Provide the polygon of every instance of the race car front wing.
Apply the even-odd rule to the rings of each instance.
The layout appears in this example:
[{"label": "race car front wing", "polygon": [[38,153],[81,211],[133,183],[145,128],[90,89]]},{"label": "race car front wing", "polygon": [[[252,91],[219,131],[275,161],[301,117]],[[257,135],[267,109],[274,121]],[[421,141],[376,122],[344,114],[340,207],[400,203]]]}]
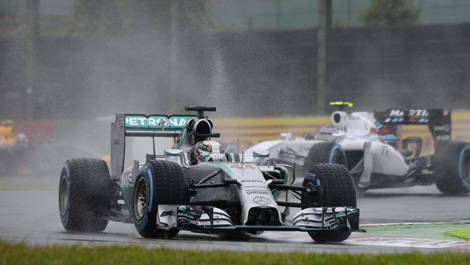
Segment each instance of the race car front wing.
[{"label": "race car front wing", "polygon": [[229,214],[219,208],[213,207],[207,207],[168,205],[159,205],[157,222],[160,229],[169,229],[174,228],[206,233],[217,233],[227,231],[329,231],[339,229],[346,229],[352,231],[359,231],[359,209],[355,208],[339,207],[315,207],[303,209],[290,220],[286,220],[282,225],[240,225],[234,224]]}]

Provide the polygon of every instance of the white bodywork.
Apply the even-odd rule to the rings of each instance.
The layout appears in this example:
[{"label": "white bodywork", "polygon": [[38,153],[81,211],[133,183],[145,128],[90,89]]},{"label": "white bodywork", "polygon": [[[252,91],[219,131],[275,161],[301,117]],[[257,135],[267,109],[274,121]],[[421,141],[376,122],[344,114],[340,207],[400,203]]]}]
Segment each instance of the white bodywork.
[{"label": "white bodywork", "polygon": [[[304,158],[307,156],[310,149],[313,145],[324,141],[319,140],[306,140],[302,138],[298,138],[293,140],[274,140],[261,142],[251,147],[243,152],[245,161],[254,161],[253,155],[253,151],[261,151],[268,150],[270,153],[270,158],[277,158],[288,157],[292,154],[297,154],[299,157]],[[296,165],[302,166],[303,160],[304,159],[300,159]],[[297,158],[292,157],[293,160]]]},{"label": "white bodywork", "polygon": [[[282,223],[281,214],[271,191],[268,186],[270,181],[266,181],[259,167],[254,164],[242,164],[220,163],[214,163],[221,167],[230,178],[236,179],[238,183],[236,187],[241,202],[242,212],[241,220],[243,225],[247,223],[249,210],[255,208],[270,208],[275,209],[278,213],[279,223]],[[200,164],[204,166],[204,163]]]},{"label": "white bodywork", "polygon": [[377,132],[375,125],[376,121],[370,113],[364,112],[357,112],[349,113],[338,111],[332,113],[332,118],[333,124],[339,129],[332,135],[336,139],[336,143],[345,151],[365,151],[365,144],[370,142],[368,153],[372,159],[372,174],[379,174],[401,176],[407,174],[409,168],[403,156],[392,146],[385,143]]},{"label": "white bodywork", "polygon": [[312,146],[318,143],[328,141],[335,141],[338,146],[344,151],[363,151],[365,156],[362,164],[367,174],[362,178],[363,182],[370,178],[370,175],[377,174],[404,177],[409,171],[409,167],[401,153],[392,146],[386,143],[377,132],[376,121],[372,114],[365,112],[357,112],[349,113],[342,111],[334,111],[331,116],[333,126],[329,127],[327,133],[319,132],[321,133],[316,135],[314,140],[308,140],[303,138],[275,140],[261,142],[245,151],[244,154],[247,161],[251,161],[253,151],[266,150],[270,150],[270,159],[280,159],[286,161],[292,161],[297,165],[302,166],[305,159]]}]

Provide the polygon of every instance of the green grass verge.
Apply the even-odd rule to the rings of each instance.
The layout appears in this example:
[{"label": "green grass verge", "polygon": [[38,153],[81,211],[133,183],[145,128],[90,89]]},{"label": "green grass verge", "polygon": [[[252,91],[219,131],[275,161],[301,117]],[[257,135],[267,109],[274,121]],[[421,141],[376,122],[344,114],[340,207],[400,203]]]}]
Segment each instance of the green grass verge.
[{"label": "green grass verge", "polygon": [[370,227],[365,227],[368,235],[377,236],[402,236],[416,238],[434,239],[451,240],[461,240],[451,236],[446,232],[453,230],[460,230],[464,229],[469,230],[470,228],[470,223],[463,223],[453,224],[449,223],[447,224],[408,224],[386,225],[382,225]]},{"label": "green grass verge", "polygon": [[176,250],[161,248],[147,248],[135,246],[106,246],[92,247],[70,246],[52,246],[30,247],[22,243],[11,243],[0,240],[0,264],[59,264],[63,265],[76,264],[155,264],[162,265],[169,264],[173,265],[180,264],[212,264],[216,265],[231,264],[280,264],[284,265],[293,264],[411,264],[419,265],[442,264],[470,264],[470,253],[444,253],[422,254],[418,253],[404,254],[384,254],[380,255],[360,254],[316,254],[294,253],[246,252],[214,251],[182,250]]},{"label": "green grass verge", "polygon": [[451,236],[467,240],[470,240],[470,229],[463,229],[459,230],[453,230],[448,232],[447,234]]}]

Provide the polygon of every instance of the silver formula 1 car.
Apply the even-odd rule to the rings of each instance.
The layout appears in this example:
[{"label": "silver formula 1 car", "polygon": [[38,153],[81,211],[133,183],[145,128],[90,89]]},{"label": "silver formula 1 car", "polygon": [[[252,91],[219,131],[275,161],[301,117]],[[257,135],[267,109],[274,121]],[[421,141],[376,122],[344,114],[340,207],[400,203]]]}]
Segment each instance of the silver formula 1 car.
[{"label": "silver formula 1 car", "polygon": [[[203,112],[216,110],[212,107],[189,107],[187,111],[197,111],[198,115],[151,115],[117,114],[111,130],[111,175],[106,163],[100,160],[83,158],[67,160],[60,174],[59,204],[61,221],[65,229],[71,231],[103,231],[107,225],[108,220],[133,223],[141,236],[151,238],[173,238],[180,230],[233,235],[252,235],[267,231],[305,231],[317,242],[338,242],[347,239],[352,231],[359,230],[359,211],[356,207],[356,196],[351,175],[343,165],[331,164],[314,164],[305,176],[302,185],[295,185],[295,172],[289,165],[274,163],[262,166],[246,162],[243,154],[222,153],[218,142],[211,140],[220,135],[212,132],[213,124]],[[154,140],[153,153],[146,155],[146,162],[134,161],[129,167],[125,167],[126,141],[127,137],[174,137],[174,146],[157,155]],[[266,157],[268,152],[254,152],[253,157]],[[298,209],[297,213],[289,213],[292,208]]]},{"label": "silver formula 1 car", "polygon": [[[332,124],[322,127],[316,135],[309,135],[296,139],[286,139],[262,142],[248,149],[246,155],[254,151],[262,149],[270,151],[270,158],[256,158],[255,162],[260,165],[274,163],[282,163],[294,166],[304,175],[312,165],[319,163],[334,163],[343,164],[353,176],[358,194],[370,189],[435,184],[442,193],[448,195],[459,195],[468,193],[470,189],[470,144],[463,142],[457,142],[451,141],[451,111],[439,109],[391,109],[372,113],[347,111],[346,107],[352,103],[334,102],[341,110],[333,112],[331,116]],[[427,125],[433,138],[435,153],[430,155],[422,155],[423,138],[419,137],[408,137],[400,141],[397,137],[397,131],[400,125]]]}]

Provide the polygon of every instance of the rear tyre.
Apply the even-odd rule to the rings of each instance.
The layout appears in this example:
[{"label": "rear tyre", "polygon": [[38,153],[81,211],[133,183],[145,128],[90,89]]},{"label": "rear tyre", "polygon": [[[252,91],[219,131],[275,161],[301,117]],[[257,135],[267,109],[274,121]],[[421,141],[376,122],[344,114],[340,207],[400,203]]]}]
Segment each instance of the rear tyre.
[{"label": "rear tyre", "polygon": [[68,231],[103,231],[106,227],[108,223],[106,216],[110,208],[110,177],[107,165],[105,161],[97,159],[80,158],[78,159],[67,160],[61,171],[59,189],[59,208],[61,221],[64,227]]},{"label": "rear tyre", "polygon": [[434,174],[436,178],[436,185],[441,192],[446,195],[466,195],[470,190],[470,144],[463,142],[450,142],[446,143],[440,143],[433,159]]},{"label": "rear tyre", "polygon": [[[311,207],[350,207],[355,208],[357,205],[356,193],[354,187],[353,179],[348,171],[343,165],[335,164],[315,164],[309,172],[315,178],[306,178],[303,183],[304,188],[305,187],[316,185],[321,185],[323,188],[323,193],[321,192],[313,196],[312,194],[306,193],[302,194],[301,204],[312,205]],[[343,241],[351,235],[350,229],[343,229],[328,231],[312,231],[308,232],[312,239],[316,242],[338,242]]]},{"label": "rear tyre", "polygon": [[159,160],[155,160],[146,162],[136,179],[134,190],[133,205],[133,213],[135,226],[139,234],[146,238],[152,238],[169,239],[174,237],[179,233],[178,229],[163,230],[158,228],[156,220],[158,212],[158,204],[164,204],[185,205],[189,203],[189,193],[187,183],[181,168],[178,164],[169,161]]}]

